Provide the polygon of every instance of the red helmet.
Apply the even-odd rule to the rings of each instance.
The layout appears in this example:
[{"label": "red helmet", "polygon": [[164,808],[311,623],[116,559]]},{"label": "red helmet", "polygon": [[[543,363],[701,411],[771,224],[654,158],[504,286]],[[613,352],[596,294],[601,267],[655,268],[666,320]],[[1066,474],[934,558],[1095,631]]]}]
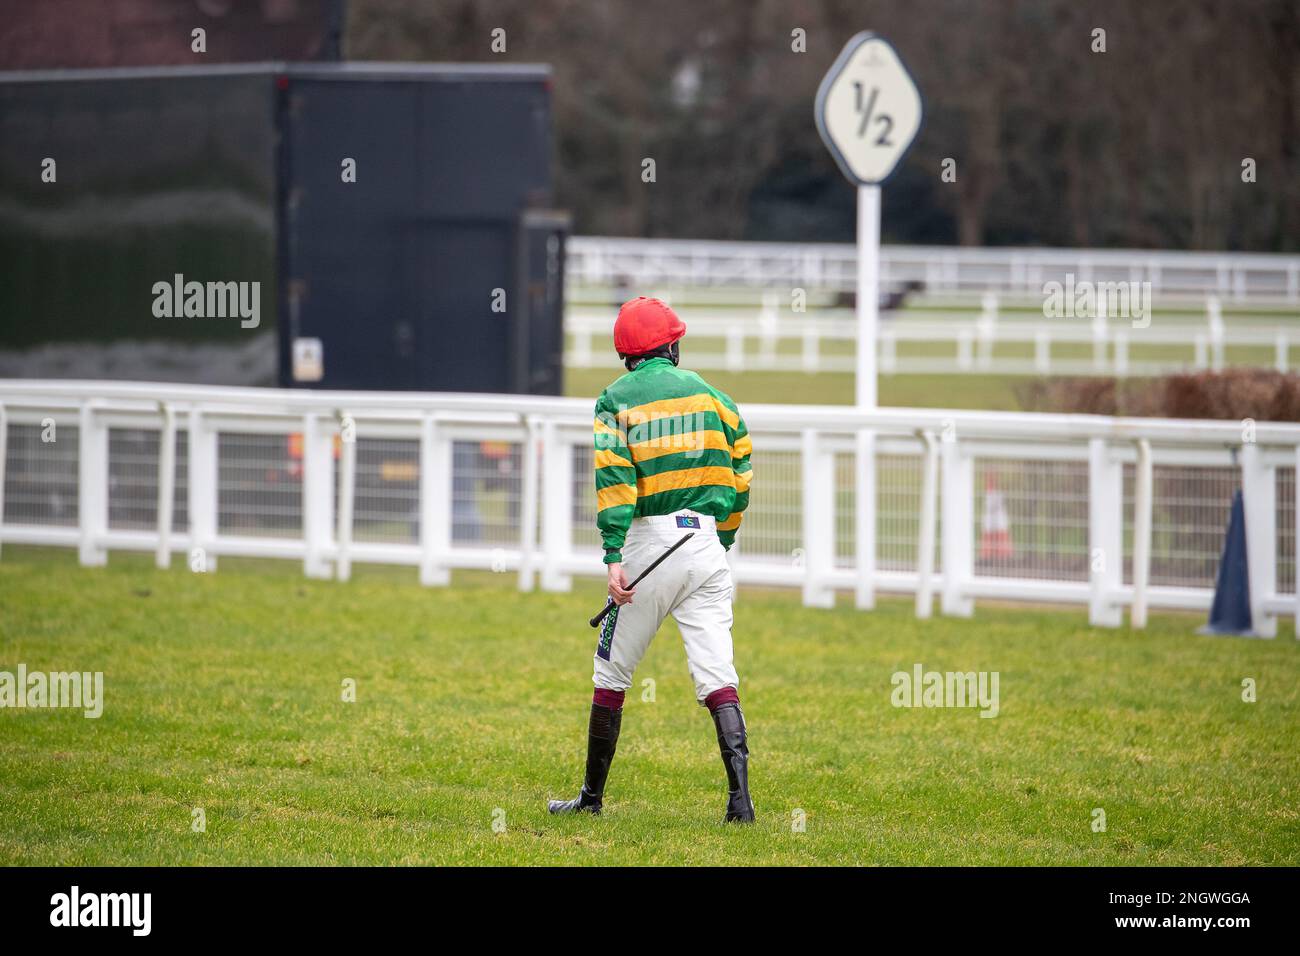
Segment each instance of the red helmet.
[{"label": "red helmet", "polygon": [[667,304],[658,299],[641,296],[623,303],[614,325],[614,343],[618,354],[627,356],[641,355],[677,341],[684,336],[686,329],[684,324]]}]

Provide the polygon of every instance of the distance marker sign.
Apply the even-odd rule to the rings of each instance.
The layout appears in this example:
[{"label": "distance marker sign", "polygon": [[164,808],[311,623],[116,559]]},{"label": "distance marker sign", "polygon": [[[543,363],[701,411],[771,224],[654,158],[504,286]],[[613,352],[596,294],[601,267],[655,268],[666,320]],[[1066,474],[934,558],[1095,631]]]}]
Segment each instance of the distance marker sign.
[{"label": "distance marker sign", "polygon": [[888,178],[910,146],[922,123],[923,105],[917,85],[890,42],[869,32],[862,32],[851,38],[823,79],[816,98],[815,111],[818,132],[847,178],[859,185],[876,185]]}]

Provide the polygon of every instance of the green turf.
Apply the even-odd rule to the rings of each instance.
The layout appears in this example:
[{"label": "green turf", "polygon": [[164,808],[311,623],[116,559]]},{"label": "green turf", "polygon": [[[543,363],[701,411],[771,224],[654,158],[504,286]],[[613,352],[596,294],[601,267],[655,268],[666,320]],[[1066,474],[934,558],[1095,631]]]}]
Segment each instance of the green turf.
[{"label": "green turf", "polygon": [[[552,819],[542,809],[546,797],[572,795],[579,780],[594,638],[584,621],[600,600],[596,581],[580,581],[572,594],[518,594],[513,575],[464,575],[450,589],[421,589],[408,571],[361,568],[350,584],[302,580],[296,565],[224,561],[215,575],[155,571],[145,558],[114,555],[107,569],[80,569],[71,554],[6,547],[0,569],[0,668],[103,670],[106,710],[97,721],[69,711],[0,710],[0,864],[626,863],[631,864],[1294,864],[1300,861],[1299,645],[1289,636],[1263,641],[1196,637],[1193,617],[1155,615],[1147,632],[1090,630],[1081,611],[980,608],[974,620],[913,620],[909,604],[888,601],[874,613],[805,610],[789,593],[746,591],[736,607],[737,657],[749,726],[757,826],[722,828],[723,778],[710,720],[694,702],[676,632],[665,627],[636,676],[602,818]],[[1000,672],[1000,714],[984,720],[971,710],[893,708],[890,676],[919,662],[928,669]],[[358,702],[340,701],[343,678],[357,680]],[[1240,684],[1256,679],[1258,703],[1243,703]],[[206,811],[207,832],[191,831],[193,808]],[[655,680],[655,702],[642,701],[640,680]],[[1106,812],[1106,832],[1091,829],[1094,807]],[[806,833],[791,828],[797,810],[806,813]]]}]

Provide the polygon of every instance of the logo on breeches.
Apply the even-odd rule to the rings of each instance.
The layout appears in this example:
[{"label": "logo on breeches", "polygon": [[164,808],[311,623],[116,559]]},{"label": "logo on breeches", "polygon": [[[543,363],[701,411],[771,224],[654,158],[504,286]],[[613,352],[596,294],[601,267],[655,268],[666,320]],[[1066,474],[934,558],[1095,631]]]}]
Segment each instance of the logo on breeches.
[{"label": "logo on breeches", "polygon": [[696,516],[684,515],[676,516],[677,528],[700,529],[700,519]]},{"label": "logo on breeches", "polygon": [[619,611],[619,607],[615,606],[605,618],[600,632],[596,655],[606,661],[610,660],[610,652]]}]

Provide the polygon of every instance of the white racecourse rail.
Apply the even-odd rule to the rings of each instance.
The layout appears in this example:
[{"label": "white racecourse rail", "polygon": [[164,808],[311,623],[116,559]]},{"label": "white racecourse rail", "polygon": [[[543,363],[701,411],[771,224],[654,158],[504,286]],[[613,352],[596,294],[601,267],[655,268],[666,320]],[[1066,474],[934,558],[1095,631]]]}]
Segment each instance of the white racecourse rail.
[{"label": "white racecourse rail", "polygon": [[[922,281],[929,293],[999,292],[1040,297],[1045,281],[1065,281],[1067,274],[1087,282],[1148,281],[1157,295],[1216,296],[1236,300],[1259,299],[1300,303],[1300,255],[1142,250],[883,245],[880,250],[880,279],[882,286],[909,281]],[[571,237],[566,244],[566,274],[571,285],[610,285],[626,282],[637,288],[700,287],[803,288],[809,290],[855,291],[856,287],[856,248],[853,244],[751,242],[601,237]]]},{"label": "white racecourse rail", "polygon": [[[410,565],[427,585],[446,585],[454,568],[478,568],[514,573],[520,589],[568,589],[573,575],[603,574],[594,522],[590,400],[477,394],[333,392],[100,382],[0,380],[0,541],[77,548],[82,565],[104,564],[111,550],[152,551],[163,568],[178,551],[190,568],[212,572],[225,555],[301,560],[307,576],[348,578],[354,561]],[[753,503],[731,557],[739,584],[800,587],[806,605],[828,606],[838,590],[852,592],[859,607],[871,607],[878,592],[915,594],[918,613],[970,614],[979,598],[1086,605],[1093,624],[1117,627],[1127,606],[1139,627],[1149,608],[1208,609],[1232,492],[1244,490],[1252,608],[1258,633],[1276,634],[1277,618],[1296,614],[1296,473],[1300,425],[1129,419],[1088,416],[897,409],[861,413],[850,407],[747,405],[743,409],[755,442]],[[874,499],[876,521],[854,502]]]},{"label": "white racecourse rail", "polygon": [[[1237,313],[1227,323],[1217,297],[1206,300],[1204,322],[1184,312],[1175,317],[1161,314],[1139,329],[1130,321],[1101,318],[1050,319],[1022,311],[1001,315],[998,297],[986,293],[980,311],[924,308],[891,313],[879,324],[877,354],[880,374],[972,373],[1014,375],[1072,375],[1137,376],[1206,369],[1220,370],[1230,365],[1268,365],[1283,373],[1293,369],[1293,346],[1300,344],[1300,306],[1292,313]],[[854,373],[858,326],[851,310],[818,307],[803,314],[780,310],[775,294],[768,294],[753,310],[704,306],[682,308],[692,339],[687,342],[690,364],[699,369]],[[566,309],[566,365],[572,369],[609,366],[613,306],[570,303]]]}]

